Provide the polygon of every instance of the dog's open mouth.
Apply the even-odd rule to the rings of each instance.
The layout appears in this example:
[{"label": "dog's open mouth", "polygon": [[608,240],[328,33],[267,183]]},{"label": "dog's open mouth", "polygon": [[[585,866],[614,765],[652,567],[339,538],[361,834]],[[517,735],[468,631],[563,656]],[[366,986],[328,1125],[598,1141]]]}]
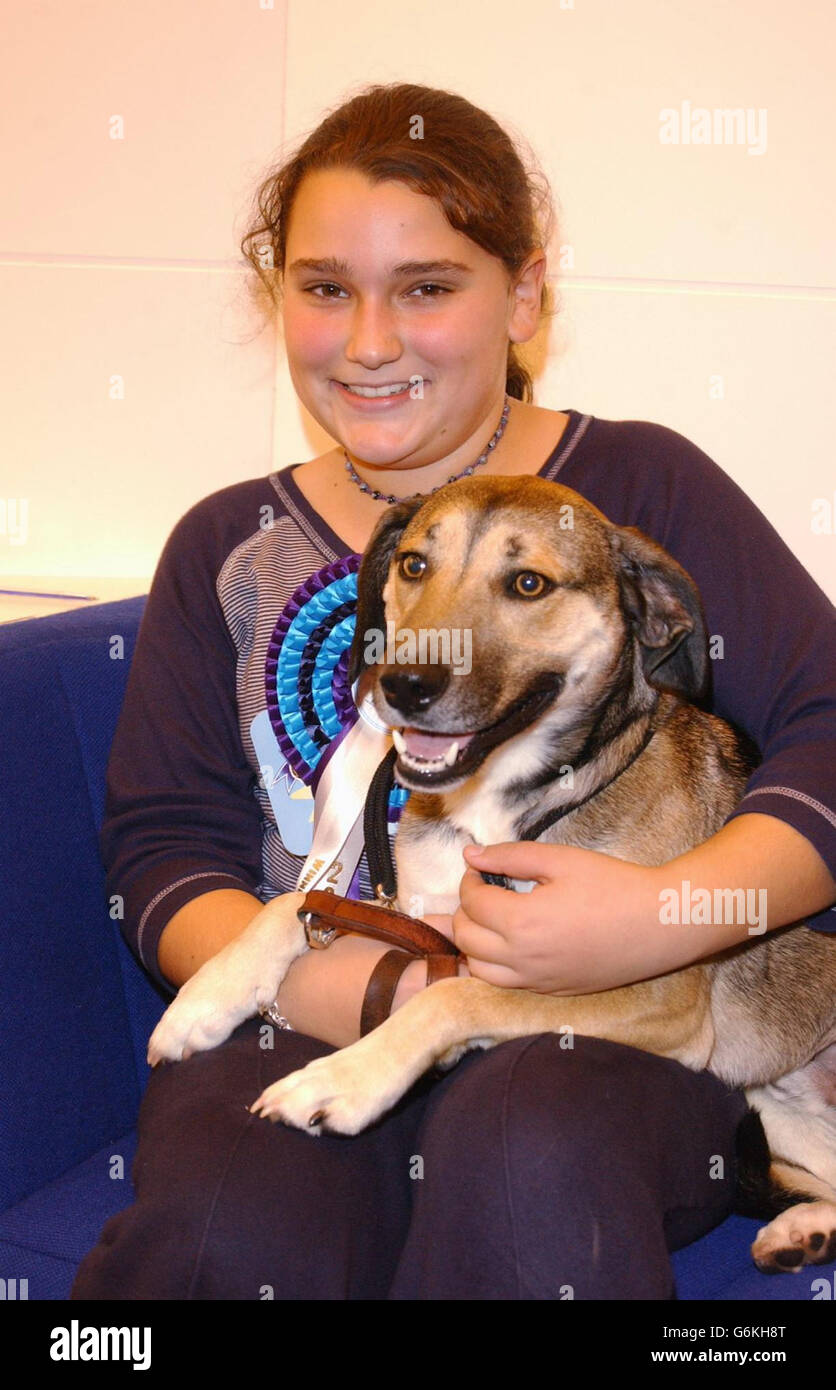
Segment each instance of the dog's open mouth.
[{"label": "dog's open mouth", "polygon": [[498,720],[481,730],[446,733],[431,732],[407,725],[393,731],[393,741],[398,752],[397,769],[405,783],[423,786],[437,786],[472,774],[490,751],[531,723],[555,697],[562,683],[562,677],[555,676],[551,681],[521,698]]}]

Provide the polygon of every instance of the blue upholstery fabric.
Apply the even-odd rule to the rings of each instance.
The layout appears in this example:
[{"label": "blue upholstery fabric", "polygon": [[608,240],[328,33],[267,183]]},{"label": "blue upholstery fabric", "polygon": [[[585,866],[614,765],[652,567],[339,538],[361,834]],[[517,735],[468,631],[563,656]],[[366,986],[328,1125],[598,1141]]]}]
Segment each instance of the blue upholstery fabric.
[{"label": "blue upholstery fabric", "polygon": [[[144,600],[140,598],[0,627],[0,684],[4,716],[0,725],[0,860],[4,872],[0,968],[4,995],[0,1034],[0,1211],[29,1195],[132,1127],[148,1073],[144,1050],[148,1033],[165,1006],[164,996],[135,963],[107,909],[98,844],[104,802],[105,768]],[[110,659],[112,636],[124,636],[124,660]]]},{"label": "blue upholstery fabric", "polygon": [[[3,1000],[0,1033],[0,1278],[27,1280],[29,1299],[66,1299],[80,1258],[95,1244],[106,1221],[134,1199],[130,1179],[138,1104],[148,1077],[145,1042],[168,1000],[133,959],[108,911],[97,839],[102,820],[106,764],[145,599],[137,598],[0,627],[0,854],[3,912],[0,947]],[[807,1269],[796,1275],[769,1277],[756,1272],[748,1253],[758,1222],[731,1217],[717,1230],[673,1256],[680,1299],[810,1299],[812,1280],[834,1274],[836,1265]],[[124,656],[112,659],[113,637],[124,639]],[[113,1157],[123,1159],[122,1177]]]},{"label": "blue upholstery fabric", "polygon": [[130,1174],[136,1146],[136,1131],[131,1130],[64,1174],[0,1214],[0,1267],[5,1278],[26,1279],[29,1300],[66,1300],[69,1296],[75,1272],[83,1257],[97,1242],[105,1223],[134,1200]]}]

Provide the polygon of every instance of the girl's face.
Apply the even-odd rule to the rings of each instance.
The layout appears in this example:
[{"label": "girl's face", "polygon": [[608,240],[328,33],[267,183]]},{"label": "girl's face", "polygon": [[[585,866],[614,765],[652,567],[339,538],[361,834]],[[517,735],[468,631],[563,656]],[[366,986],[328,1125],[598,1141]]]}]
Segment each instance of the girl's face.
[{"label": "girl's face", "polygon": [[[386,468],[409,468],[444,460],[460,450],[471,463],[498,423],[504,393],[508,340],[524,341],[536,331],[544,263],[542,256],[514,290],[503,263],[450,226],[436,202],[395,180],[374,184],[357,170],[335,169],[308,173],[297,191],[288,228],[284,277],[283,316],[289,367],[295,390],[310,413],[354,460]],[[350,388],[410,387],[399,394],[365,397]]]}]

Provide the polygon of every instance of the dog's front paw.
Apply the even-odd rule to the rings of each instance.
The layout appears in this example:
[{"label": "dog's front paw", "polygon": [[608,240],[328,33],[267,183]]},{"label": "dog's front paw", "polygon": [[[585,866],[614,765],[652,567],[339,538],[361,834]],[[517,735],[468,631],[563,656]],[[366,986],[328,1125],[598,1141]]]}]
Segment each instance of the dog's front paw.
[{"label": "dog's front paw", "polygon": [[286,894],[266,905],[241,934],[205,963],[182,987],[153,1032],[149,1041],[147,1059],[151,1067],[164,1060],[179,1061],[198,1051],[208,1050],[220,1044],[243,1022],[274,1001],[289,964],[305,947],[305,938],[295,914],[304,894]]},{"label": "dog's front paw", "polygon": [[196,1052],[212,1049],[225,1040],[238,1025],[257,1011],[252,990],[244,1000],[239,991],[224,989],[216,971],[203,976],[205,966],[184,984],[148,1039],[147,1061],[152,1067],[163,1061],[180,1061]]},{"label": "dog's front paw", "polygon": [[780,1214],[759,1232],[752,1246],[752,1256],[758,1268],[765,1273],[798,1272],[804,1265],[828,1263],[836,1258],[836,1203],[819,1200],[793,1206]]},{"label": "dog's front paw", "polygon": [[274,1121],[278,1120],[315,1135],[324,1131],[354,1136],[367,1127],[391,1106],[405,1088],[394,1083],[387,1085],[381,1070],[372,1065],[369,1057],[353,1055],[353,1046],[317,1059],[268,1087],[250,1108],[252,1112]]}]

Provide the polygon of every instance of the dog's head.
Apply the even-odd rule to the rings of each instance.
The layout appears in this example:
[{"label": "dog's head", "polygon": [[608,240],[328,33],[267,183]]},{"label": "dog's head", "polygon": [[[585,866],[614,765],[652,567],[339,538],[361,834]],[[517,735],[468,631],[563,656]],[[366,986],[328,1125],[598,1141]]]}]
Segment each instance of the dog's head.
[{"label": "dog's head", "polygon": [[693,581],[666,551],[634,528],[615,526],[575,491],[538,477],[463,479],[430,497],[394,505],[382,516],[366,549],[358,576],[357,624],[350,656],[350,681],[360,678],[358,703],[369,689],[379,716],[396,731],[399,782],[414,789],[445,790],[470,777],[490,753],[536,723],[547,724],[552,740],[587,734],[612,699],[652,699],[650,687],[665,687],[693,700],[703,696],[708,675],[707,640],[699,595]]}]

